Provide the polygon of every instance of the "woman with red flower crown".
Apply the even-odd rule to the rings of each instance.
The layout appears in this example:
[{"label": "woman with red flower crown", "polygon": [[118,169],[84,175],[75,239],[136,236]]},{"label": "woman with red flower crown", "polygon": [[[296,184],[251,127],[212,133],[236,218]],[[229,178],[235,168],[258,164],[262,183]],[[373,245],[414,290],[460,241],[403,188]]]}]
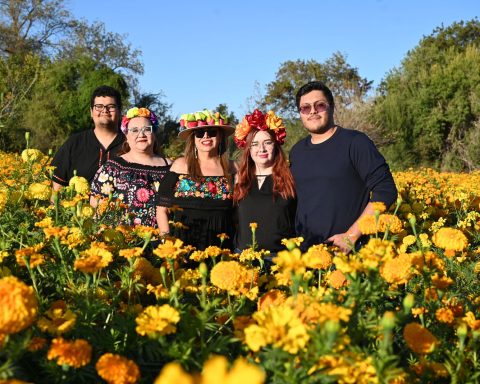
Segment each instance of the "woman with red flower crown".
[{"label": "woman with red flower crown", "polygon": [[284,142],[286,134],[282,119],[272,111],[265,114],[257,109],[253,113],[245,116],[240,124],[236,127],[234,140],[238,147],[244,150],[238,169],[234,193],[234,202],[237,206],[238,225],[235,241],[236,249],[240,251],[253,246],[252,229],[249,223],[258,223],[255,232],[255,248],[269,250],[272,256],[284,248],[281,244],[281,239],[295,236],[294,224],[296,207],[296,201],[294,183],[286,158],[281,146]]},{"label": "woman with red flower crown", "polygon": [[110,195],[126,204],[127,213],[123,221],[127,224],[157,227],[156,216],[155,196],[161,181],[169,169],[171,161],[162,156],[159,147],[159,142],[155,135],[158,130],[159,123],[155,114],[147,108],[134,107],[128,110],[121,123],[121,129],[126,138],[118,157],[107,160],[97,172],[92,182],[92,194],[90,200],[92,206],[97,207],[99,198],[109,198]]},{"label": "woman with red flower crown", "polygon": [[[218,112],[213,113],[208,110],[181,115],[179,137],[186,141],[184,156],[176,159],[161,185],[157,197],[157,218],[160,235],[171,234],[181,239],[185,244],[193,246],[199,250],[203,250],[209,246],[214,245],[231,248],[231,239],[233,235],[233,222],[232,218],[233,204],[233,190],[232,175],[235,171],[234,164],[228,160],[226,148],[226,138],[234,132],[234,127],[228,125],[227,119]],[[227,238],[221,234],[226,234]]]}]

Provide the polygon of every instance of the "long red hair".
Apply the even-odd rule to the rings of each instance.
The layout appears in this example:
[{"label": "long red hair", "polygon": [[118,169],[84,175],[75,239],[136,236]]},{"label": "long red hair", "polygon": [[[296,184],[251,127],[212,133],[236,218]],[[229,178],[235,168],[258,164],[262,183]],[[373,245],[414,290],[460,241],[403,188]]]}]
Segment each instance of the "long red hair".
[{"label": "long red hair", "polygon": [[[273,163],[272,175],[273,181],[273,198],[280,196],[285,199],[294,198],[296,194],[295,192],[294,181],[284,153],[281,147],[275,139],[274,134],[269,130],[265,130],[274,142]],[[253,128],[246,138],[246,145],[242,155],[237,174],[237,181],[235,185],[233,198],[235,203],[240,202],[248,193],[252,187],[252,182],[256,181],[255,164],[250,155],[250,146],[255,136],[260,130]]]}]

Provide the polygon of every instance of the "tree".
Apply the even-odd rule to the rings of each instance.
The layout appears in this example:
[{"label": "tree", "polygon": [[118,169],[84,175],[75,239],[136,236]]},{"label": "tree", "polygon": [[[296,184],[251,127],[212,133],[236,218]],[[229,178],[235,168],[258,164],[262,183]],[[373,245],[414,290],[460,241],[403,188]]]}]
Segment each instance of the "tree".
[{"label": "tree", "polygon": [[278,113],[291,117],[295,116],[297,112],[295,101],[295,95],[298,89],[306,83],[315,80],[320,80],[327,84],[333,93],[338,107],[348,107],[352,105],[356,99],[363,99],[371,88],[372,82],[360,76],[357,69],[350,66],[346,61],[346,57],[337,51],[327,60],[323,64],[313,60],[304,61],[306,60],[287,61],[281,64],[280,68],[276,74],[276,79],[267,85],[267,91],[265,96],[261,103],[261,107],[265,109],[271,108],[275,109]]},{"label": "tree", "polygon": [[115,72],[110,68],[87,57],[81,57],[73,61],[63,60],[49,63],[44,69],[33,90],[29,106],[24,112],[21,128],[32,132],[32,144],[36,147],[45,151],[49,149],[58,147],[71,133],[92,127],[92,123],[90,115],[90,98],[93,90],[101,84],[109,85],[119,90],[125,100],[128,96],[128,88],[123,76]]},{"label": "tree", "polygon": [[46,55],[48,50],[56,46],[59,36],[69,32],[72,25],[70,12],[64,8],[64,0],[0,0],[0,55],[4,57],[13,55],[22,56],[29,54],[37,54]]},{"label": "tree", "polygon": [[476,19],[468,22],[457,22],[448,27],[437,27],[430,36],[424,37],[414,49],[408,52],[400,67],[390,72],[380,86],[374,113],[375,122],[380,126],[385,136],[391,139],[384,152],[395,167],[416,166],[428,166],[457,170],[479,168],[480,161],[476,154],[479,150],[462,144],[468,138],[478,137],[480,113],[480,22]]}]

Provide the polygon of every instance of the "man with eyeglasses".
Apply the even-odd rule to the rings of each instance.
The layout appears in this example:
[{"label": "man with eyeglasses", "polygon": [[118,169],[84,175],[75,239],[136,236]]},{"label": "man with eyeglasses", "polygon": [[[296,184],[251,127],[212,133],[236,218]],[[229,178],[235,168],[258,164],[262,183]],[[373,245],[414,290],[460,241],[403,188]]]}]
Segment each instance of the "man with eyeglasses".
[{"label": "man with eyeglasses", "polygon": [[393,178],[384,158],[367,135],[359,131],[342,128],[334,123],[334,101],[332,93],[326,85],[319,81],[314,81],[301,86],[296,95],[296,105],[300,113],[301,120],[309,135],[295,144],[290,153],[291,171],[294,177],[298,201],[296,217],[296,230],[298,235],[303,236],[305,240],[302,246],[306,249],[313,244],[328,243],[338,246],[343,252],[349,252],[361,236],[357,223],[359,218],[367,214],[374,214],[373,202],[384,202],[387,208],[393,204],[397,197],[397,190]]},{"label": "man with eyeglasses", "polygon": [[52,179],[54,189],[58,190],[63,186],[68,186],[69,180],[75,175],[85,177],[90,183],[96,172],[104,162],[117,153],[121,148],[125,138],[119,127],[122,104],[120,93],[112,87],[103,85],[95,89],[91,97],[90,113],[94,124],[94,128],[72,134],[58,150],[51,163],[55,168]]}]

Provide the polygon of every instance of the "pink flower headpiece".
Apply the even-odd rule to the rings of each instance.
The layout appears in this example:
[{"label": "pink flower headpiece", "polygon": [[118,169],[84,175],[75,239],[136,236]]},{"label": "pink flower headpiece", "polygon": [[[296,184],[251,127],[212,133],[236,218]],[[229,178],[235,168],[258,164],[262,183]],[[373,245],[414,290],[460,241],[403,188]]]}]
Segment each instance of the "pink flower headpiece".
[{"label": "pink flower headpiece", "polygon": [[247,114],[243,119],[236,127],[234,136],[234,140],[238,148],[244,148],[246,145],[246,138],[250,131],[254,128],[265,131],[269,129],[272,130],[275,135],[275,140],[279,145],[283,145],[286,137],[286,132],[283,124],[283,120],[272,111],[269,111],[266,115],[256,108],[252,114]]},{"label": "pink flower headpiece", "polygon": [[159,125],[158,119],[154,113],[147,108],[143,108],[133,107],[128,110],[125,116],[122,117],[121,125],[121,129],[124,134],[127,134],[128,130],[128,124],[131,119],[137,117],[144,117],[150,120],[154,132],[157,132]]}]

